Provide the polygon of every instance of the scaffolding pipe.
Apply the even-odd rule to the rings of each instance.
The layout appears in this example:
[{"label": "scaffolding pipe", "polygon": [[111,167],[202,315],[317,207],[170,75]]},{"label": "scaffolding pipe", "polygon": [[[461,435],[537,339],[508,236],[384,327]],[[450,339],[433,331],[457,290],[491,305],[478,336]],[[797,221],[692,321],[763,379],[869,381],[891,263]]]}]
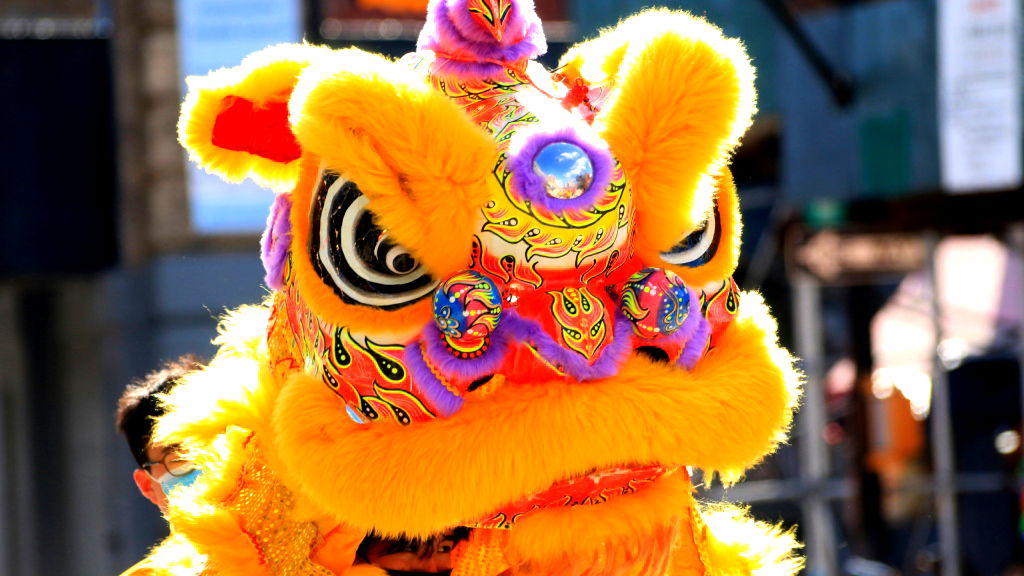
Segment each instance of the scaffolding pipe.
[{"label": "scaffolding pipe", "polygon": [[798,50],[805,58],[815,73],[825,85],[829,91],[835,104],[841,109],[846,109],[852,104],[855,96],[855,87],[849,76],[833,65],[813,42],[798,21],[784,0],[762,0],[762,2],[773,14],[782,28],[795,44]]},{"label": "scaffolding pipe", "polygon": [[801,358],[806,378],[803,404],[799,414],[800,462],[801,482],[805,491],[801,504],[807,554],[807,573],[811,576],[834,576],[838,575],[832,520],[826,489],[829,472],[828,450],[822,433],[826,424],[824,385],[824,357],[821,296],[821,285],[809,274],[801,272],[795,276],[794,299],[797,355]]},{"label": "scaffolding pipe", "polygon": [[934,468],[935,501],[941,559],[940,572],[941,576],[960,576],[960,553],[958,545],[957,507],[956,502],[957,493],[948,374],[939,353],[939,346],[943,340],[941,294],[937,256],[939,238],[936,233],[927,233],[925,239],[927,248],[926,271],[930,286],[930,312],[934,335],[931,411],[930,416],[932,439],[931,445]]},{"label": "scaffolding pipe", "polygon": [[[1007,242],[1010,248],[1010,258],[1017,260],[1018,279],[1020,286],[1024,287],[1024,222],[1016,222],[1010,226],[1007,236]],[[1017,432],[1024,435],[1024,318],[1018,318],[1018,323],[1015,327],[1016,353],[1020,378],[1021,426],[1019,426]],[[1020,486],[1020,478],[1018,478],[1018,490],[1024,490],[1024,486]],[[1007,263],[1007,270],[1012,269],[1012,261]],[[1017,297],[1024,300],[1024,294],[1018,294]],[[1024,302],[1021,302],[1021,310],[1024,311]]]}]

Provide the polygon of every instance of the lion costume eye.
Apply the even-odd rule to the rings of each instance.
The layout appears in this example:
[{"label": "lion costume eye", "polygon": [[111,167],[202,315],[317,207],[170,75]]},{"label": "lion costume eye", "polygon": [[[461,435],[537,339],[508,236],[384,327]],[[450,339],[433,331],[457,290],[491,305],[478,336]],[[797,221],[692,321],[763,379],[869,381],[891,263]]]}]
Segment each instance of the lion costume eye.
[{"label": "lion costume eye", "polygon": [[317,192],[311,207],[311,227],[309,255],[315,269],[321,278],[344,302],[394,309],[410,304],[432,293],[438,283],[428,272],[405,248],[390,241],[386,232],[376,225],[373,214],[368,208],[369,199],[363,194],[355,183],[341,178],[336,172],[321,171]]},{"label": "lion costume eye", "polygon": [[662,260],[673,265],[695,268],[710,262],[717,252],[719,247],[721,236],[721,218],[716,202],[701,227],[689,234],[667,252],[661,253]]}]

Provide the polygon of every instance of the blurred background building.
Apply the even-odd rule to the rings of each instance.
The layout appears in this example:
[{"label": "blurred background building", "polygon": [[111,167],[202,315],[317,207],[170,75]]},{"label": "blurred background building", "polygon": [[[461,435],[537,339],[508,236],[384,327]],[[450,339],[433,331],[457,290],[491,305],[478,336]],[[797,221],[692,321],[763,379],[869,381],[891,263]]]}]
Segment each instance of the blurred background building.
[{"label": "blurred background building", "polygon": [[[747,501],[761,517],[800,527],[813,574],[1021,574],[1021,424],[1024,209],[1021,201],[1021,0],[688,0],[668,3],[701,14],[745,41],[759,71],[760,114],[733,162],[746,224],[738,284],[763,291],[780,319],[784,341],[803,358],[808,390],[791,443],[730,489],[706,485],[703,497]],[[133,462],[113,426],[114,403],[125,383],[184,351],[211,355],[216,318],[224,309],[265,297],[257,245],[271,195],[252,186],[226,186],[188,165],[174,135],[185,76],[237,63],[244,54],[269,44],[304,39],[336,46],[355,45],[396,56],[413,49],[425,0],[3,0],[0,8],[0,306],[0,575],[106,575],[128,568],[167,530],[154,509],[136,493],[130,478]],[[536,0],[551,46],[544,62],[553,67],[566,46],[644,6],[640,0]]]}]

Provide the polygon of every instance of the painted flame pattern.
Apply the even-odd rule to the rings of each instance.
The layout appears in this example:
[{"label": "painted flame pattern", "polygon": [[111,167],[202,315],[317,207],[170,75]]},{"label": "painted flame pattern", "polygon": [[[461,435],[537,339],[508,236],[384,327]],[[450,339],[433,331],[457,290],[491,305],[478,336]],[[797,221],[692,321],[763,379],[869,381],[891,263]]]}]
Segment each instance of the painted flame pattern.
[{"label": "painted flame pattern", "polygon": [[[278,304],[284,311],[291,334],[301,335],[289,345],[301,351],[301,357],[313,362],[312,368],[332,391],[344,400],[349,407],[369,420],[392,419],[404,424],[431,419],[437,417],[413,391],[410,373],[400,359],[404,347],[400,345],[380,345],[366,338],[360,343],[354,338],[346,327],[335,327],[316,317],[300,298],[295,284],[288,284],[288,290]],[[275,318],[281,319],[280,314],[275,313]]]},{"label": "painted flame pattern", "polygon": [[552,298],[552,312],[555,320],[561,328],[562,340],[567,347],[579,353],[589,361],[594,360],[598,352],[606,344],[608,332],[607,321],[607,311],[603,302],[592,294],[586,287],[569,287],[559,291],[549,291],[548,293]]}]

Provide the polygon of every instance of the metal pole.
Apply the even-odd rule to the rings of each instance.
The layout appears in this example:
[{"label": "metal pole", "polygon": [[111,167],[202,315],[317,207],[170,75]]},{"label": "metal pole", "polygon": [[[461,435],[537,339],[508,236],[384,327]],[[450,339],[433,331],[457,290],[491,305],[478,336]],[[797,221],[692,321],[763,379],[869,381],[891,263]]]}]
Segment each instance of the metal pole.
[{"label": "metal pole", "polygon": [[[12,514],[8,514],[8,510],[13,510],[14,504],[8,496],[13,492],[8,485],[10,481],[8,477],[13,469],[14,459],[7,449],[10,440],[7,436],[7,429],[12,426],[7,415],[13,413],[12,407],[8,405],[7,399],[9,395],[5,374],[0,371],[0,511],[0,571],[4,573],[15,573],[14,532],[16,525]],[[12,300],[10,292],[0,285],[0,321],[2,326],[13,326],[11,316],[15,307],[8,302]],[[6,352],[8,346],[6,340],[12,337],[7,329],[0,329],[0,362],[7,367],[9,358]]]},{"label": "metal pole", "polygon": [[807,573],[811,576],[835,576],[839,573],[836,561],[832,519],[825,488],[829,473],[828,450],[822,435],[826,422],[824,386],[824,356],[820,285],[814,278],[805,273],[797,273],[794,279],[794,302],[797,354],[802,360],[806,378],[804,398],[798,421],[800,440],[801,482],[806,491],[801,501],[808,565]]},{"label": "metal pole", "polygon": [[943,338],[942,323],[941,289],[938,273],[937,251],[939,236],[935,233],[928,233],[925,238],[928,251],[926,269],[931,287],[931,304],[930,308],[935,338],[934,342],[931,409],[932,453],[934,465],[935,502],[937,514],[941,564],[941,575],[946,576],[960,576],[960,561],[956,499],[957,495],[955,461],[953,443],[948,374],[938,353],[938,346]]},{"label": "metal pole", "polygon": [[[1011,265],[1014,258],[1017,262],[1019,286],[1024,287],[1024,223],[1018,222],[1011,225],[1008,234],[1009,256],[1008,269]],[[1024,318],[1019,318],[1016,333],[1016,350],[1021,379],[1021,408],[1022,424],[1024,424]],[[1024,299],[1024,294],[1018,294],[1017,298]],[[1024,426],[1017,431],[1024,432]],[[1024,304],[1021,309],[1024,315]]]},{"label": "metal pole", "polygon": [[3,368],[0,378],[0,426],[4,426],[2,457],[0,461],[0,475],[4,476],[3,491],[0,495],[0,536],[4,541],[0,569],[3,574],[38,574],[38,559],[36,554],[34,536],[38,534],[36,517],[32,505],[35,500],[35,483],[32,478],[29,412],[26,394],[29,384],[26,373],[24,341],[20,331],[18,306],[20,302],[20,290],[10,284],[0,287],[0,364]]},{"label": "metal pole", "polygon": [[841,109],[847,108],[853,101],[855,94],[855,87],[849,76],[836,68],[813,43],[784,0],[762,0],[763,4],[771,11],[782,27],[794,42],[801,53],[807,60],[815,72],[831,93],[834,103]]}]

